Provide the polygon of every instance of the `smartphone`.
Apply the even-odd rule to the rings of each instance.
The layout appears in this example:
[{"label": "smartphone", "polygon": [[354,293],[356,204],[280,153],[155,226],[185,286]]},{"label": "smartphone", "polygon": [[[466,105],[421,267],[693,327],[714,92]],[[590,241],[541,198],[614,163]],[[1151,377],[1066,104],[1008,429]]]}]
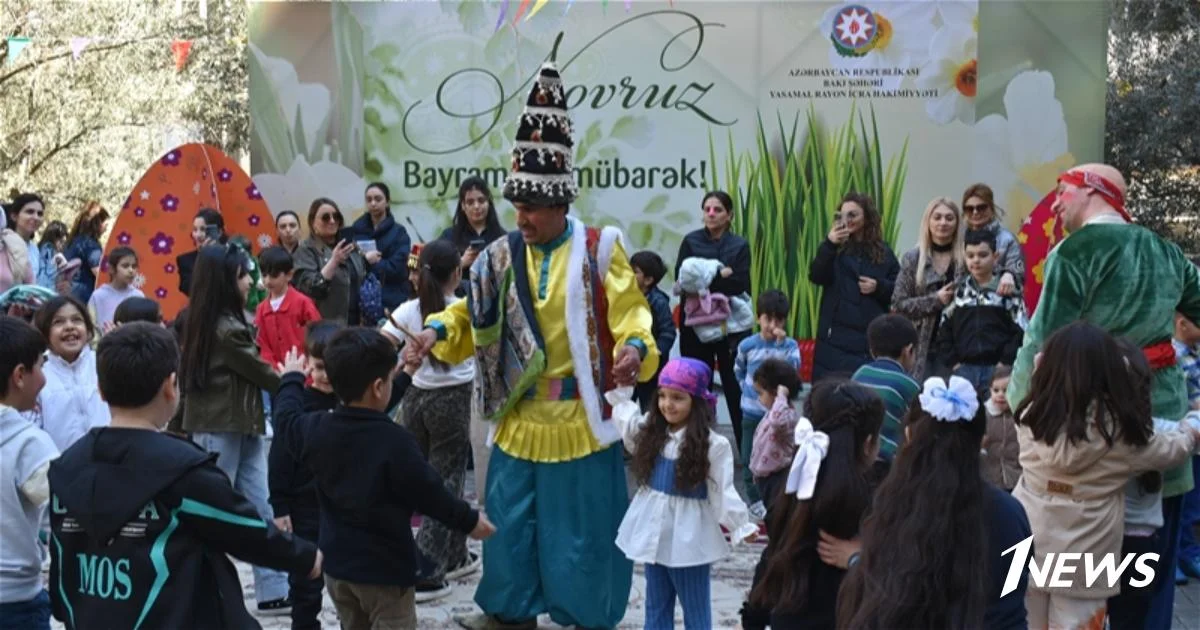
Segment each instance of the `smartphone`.
[{"label": "smartphone", "polygon": [[221,236],[221,227],[214,225],[206,225],[205,230],[205,237],[210,244],[218,242]]},{"label": "smartphone", "polygon": [[485,239],[479,239],[471,240],[469,244],[470,249],[477,251],[481,251],[485,248],[487,243]]},{"label": "smartphone", "polygon": [[338,231],[338,241],[339,243],[347,241],[353,243],[357,242],[354,234],[352,228],[344,228]]}]

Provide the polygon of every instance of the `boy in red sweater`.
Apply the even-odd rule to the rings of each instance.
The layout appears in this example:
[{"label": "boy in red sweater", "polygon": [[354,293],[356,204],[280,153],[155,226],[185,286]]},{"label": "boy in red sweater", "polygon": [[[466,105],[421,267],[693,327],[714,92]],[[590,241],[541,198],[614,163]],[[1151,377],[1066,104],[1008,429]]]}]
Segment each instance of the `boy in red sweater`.
[{"label": "boy in red sweater", "polygon": [[301,352],[305,347],[305,328],[309,323],[322,319],[311,298],[297,290],[292,290],[290,284],[293,274],[293,259],[285,249],[276,246],[265,249],[261,252],[259,260],[263,281],[269,293],[268,299],[257,305],[254,324],[258,331],[257,338],[261,359],[269,365],[276,365],[282,362],[288,351],[294,348]]}]

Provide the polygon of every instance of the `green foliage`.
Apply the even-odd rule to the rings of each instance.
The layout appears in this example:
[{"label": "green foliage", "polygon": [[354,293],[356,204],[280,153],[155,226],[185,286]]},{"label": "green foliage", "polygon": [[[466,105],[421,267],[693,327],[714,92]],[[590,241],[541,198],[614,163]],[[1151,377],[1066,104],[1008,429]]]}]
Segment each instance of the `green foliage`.
[{"label": "green foliage", "polygon": [[[143,171],[175,142],[202,141],[219,147],[234,157],[242,157],[248,149],[249,121],[245,2],[209,2],[207,20],[201,20],[195,3],[185,3],[184,15],[176,15],[174,3],[121,0],[78,2],[71,0],[5,0],[0,3],[0,53],[7,36],[28,36],[33,42],[14,62],[0,63],[0,167],[0,189],[5,195],[11,189],[40,192],[47,198],[50,217],[69,221],[87,199],[98,199],[111,210],[119,206]],[[186,67],[177,73],[170,45],[175,38],[194,42]],[[73,58],[69,41],[78,36],[92,39],[78,60]]]},{"label": "green foliage", "polygon": [[868,127],[866,118],[852,106],[847,122],[835,130],[825,131],[811,108],[807,113],[802,137],[799,113],[787,129],[781,116],[777,120],[777,137],[782,146],[778,151],[772,149],[772,136],[759,116],[755,150],[737,153],[730,131],[723,160],[719,162],[716,143],[710,133],[710,183],[735,195],[733,230],[747,239],[751,248],[751,280],[753,296],[772,287],[789,293],[795,305],[789,317],[788,331],[799,339],[815,338],[822,290],[808,280],[808,266],[830,230],[832,218],[842,197],[851,190],[866,193],[876,200],[882,214],[885,237],[893,247],[899,231],[898,208],[907,169],[907,144],[883,166],[875,114],[872,108]]},{"label": "green foliage", "polygon": [[1187,251],[1200,252],[1200,106],[1200,4],[1193,0],[1162,0],[1154,3],[1137,0],[1114,0],[1109,41],[1110,76],[1106,118],[1106,160],[1124,173],[1128,183],[1128,205],[1138,222],[1181,244]]}]

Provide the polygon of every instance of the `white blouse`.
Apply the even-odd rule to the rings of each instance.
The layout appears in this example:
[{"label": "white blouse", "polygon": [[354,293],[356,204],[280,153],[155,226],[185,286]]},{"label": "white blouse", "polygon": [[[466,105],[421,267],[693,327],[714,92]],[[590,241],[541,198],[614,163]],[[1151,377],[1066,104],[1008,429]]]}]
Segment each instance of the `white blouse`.
[{"label": "white blouse", "polygon": [[[732,449],[728,440],[714,431],[710,433],[709,466],[705,498],[694,498],[661,491],[648,486],[640,486],[619,527],[616,544],[633,562],[652,563],[670,567],[684,567],[711,564],[726,556],[731,548],[721,531],[722,525],[728,530],[735,545],[757,531],[757,525],[751,522],[747,507],[734,488],[734,463]],[[606,398],[613,407],[613,419],[617,424],[626,447],[633,453],[638,431],[648,417],[631,398],[633,389],[621,388],[607,393]],[[678,457],[686,429],[671,433],[660,457],[672,462]]]},{"label": "white blouse", "polygon": [[[469,358],[460,363],[448,366],[444,370],[436,368],[426,356],[412,378],[412,384],[423,390],[431,390],[468,384],[474,381],[476,368],[475,358]],[[395,323],[398,323],[412,333],[417,334],[425,327],[421,314],[419,300],[414,298],[400,305],[382,327],[382,332],[402,342],[407,342],[407,337]],[[462,299],[450,294],[445,297],[447,306]]]},{"label": "white blouse", "polygon": [[103,401],[99,392],[95,352],[86,345],[77,359],[70,363],[52,353],[48,353],[44,366],[46,382],[38,397],[38,411],[41,426],[51,437],[60,451],[64,451],[93,427],[110,425],[109,405]]}]

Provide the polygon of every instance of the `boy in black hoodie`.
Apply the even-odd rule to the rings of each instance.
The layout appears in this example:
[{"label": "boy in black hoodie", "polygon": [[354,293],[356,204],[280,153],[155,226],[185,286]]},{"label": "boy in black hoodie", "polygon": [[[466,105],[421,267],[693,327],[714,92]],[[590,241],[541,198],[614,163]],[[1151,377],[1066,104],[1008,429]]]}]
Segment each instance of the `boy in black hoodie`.
[{"label": "boy in black hoodie", "polygon": [[[270,450],[268,479],[271,503],[275,516],[274,523],[280,529],[315,543],[319,537],[319,506],[312,472],[290,452],[287,446],[277,439]],[[307,325],[305,345],[308,361],[307,365],[311,383],[304,389],[302,403],[304,412],[331,411],[339,404],[325,369],[324,356],[325,348],[334,335],[345,328],[343,324],[330,320],[321,320]],[[305,572],[292,572],[289,576],[292,630],[306,630],[321,627],[318,618],[323,603],[322,592],[324,582],[322,578],[312,578]],[[393,385],[389,409],[398,404],[411,382],[411,376],[419,364],[412,366],[406,365],[404,371],[397,372]]]},{"label": "boy in black hoodie", "polygon": [[394,381],[399,367],[395,346],[377,330],[356,327],[338,331],[324,348],[324,366],[333,389],[342,404],[332,411],[304,413],[305,361],[293,351],[288,353],[275,403],[276,439],[313,473],[320,510],[319,544],[329,557],[325,581],[344,628],[414,628],[416,624],[414,589],[418,573],[418,557],[410,526],[413,509],[482,540],[494,532],[494,526],[466,502],[451,495],[436,472],[424,459],[414,436],[383,413],[393,398]]},{"label": "boy in black hoodie", "polygon": [[51,559],[50,588],[54,616],[70,629],[93,627],[154,628],[259,628],[257,621],[246,611],[237,572],[226,553],[258,566],[320,575],[322,557],[312,544],[281,532],[261,518],[253,505],[234,489],[228,477],[215,465],[215,457],[187,440],[161,433],[177,407],[179,395],[176,378],[180,353],[172,334],[160,326],[138,321],[121,327],[101,338],[97,353],[98,388],[112,411],[111,427],[93,429],[52,463],[48,474],[51,494]]}]

